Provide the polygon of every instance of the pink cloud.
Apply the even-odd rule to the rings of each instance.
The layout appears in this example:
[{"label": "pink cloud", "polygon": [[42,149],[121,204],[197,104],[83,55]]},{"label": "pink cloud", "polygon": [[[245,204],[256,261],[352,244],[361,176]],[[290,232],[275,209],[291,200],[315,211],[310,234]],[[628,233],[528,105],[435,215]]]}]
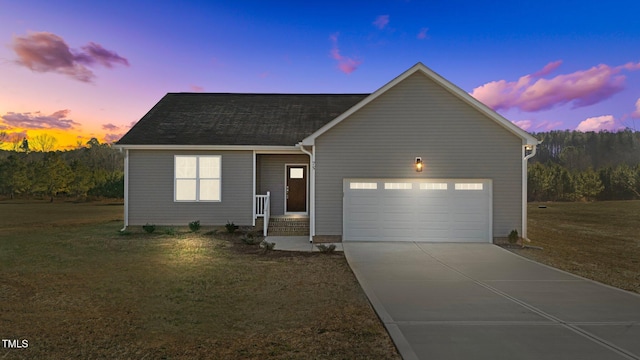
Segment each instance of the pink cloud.
[{"label": "pink cloud", "polygon": [[31,113],[30,112],[24,113],[18,113],[10,112],[0,117],[4,123],[12,127],[15,127],[31,129],[73,129],[80,124],[66,117],[70,111],[66,109],[64,110],[60,110],[50,115],[43,115],[39,112]]},{"label": "pink cloud", "polygon": [[389,21],[389,15],[381,15],[376,18],[376,19],[372,24],[378,28],[381,29],[383,29],[388,25]]},{"label": "pink cloud", "polygon": [[204,87],[192,84],[190,87],[191,91],[196,92],[204,92]]},{"label": "pink cloud", "polygon": [[105,134],[104,138],[103,139],[103,143],[113,143],[119,140],[124,134],[113,134],[109,133],[111,134]]},{"label": "pink cloud", "polygon": [[112,51],[105,49],[99,44],[92,42],[82,47],[82,51],[72,50],[60,36],[47,32],[30,32],[24,36],[14,36],[12,47],[18,58],[16,63],[37,72],[53,72],[66,75],[83,82],[91,82],[95,77],[94,73],[86,67],[88,66],[101,65],[107,68],[111,68],[116,64],[129,66],[128,60]]},{"label": "pink cloud", "polygon": [[537,130],[546,131],[556,129],[563,124],[562,123],[561,121],[557,121],[553,122],[551,121],[545,120],[541,122],[534,125],[535,130]]},{"label": "pink cloud", "polygon": [[355,71],[362,63],[362,61],[341,55],[338,46],[338,32],[330,36],[333,46],[330,52],[332,58],[338,62],[338,67],[343,73],[349,74]]},{"label": "pink cloud", "polygon": [[513,123],[519,127],[524,130],[526,130],[530,129],[532,125],[532,121],[530,120],[522,120],[518,121],[513,121]]},{"label": "pink cloud", "polygon": [[587,132],[592,131],[601,131],[605,130],[610,131],[614,131],[618,130],[623,127],[616,125],[616,121],[612,115],[604,115],[600,116],[588,118],[580,123],[576,128],[577,131]]},{"label": "pink cloud", "polygon": [[417,39],[421,39],[419,40],[426,39],[428,37],[427,32],[428,32],[428,28],[422,28],[418,34],[417,37]]},{"label": "pink cloud", "polygon": [[7,135],[5,141],[8,142],[15,142],[20,141],[28,137],[28,135],[26,131],[21,131],[23,132],[17,132],[7,133]]},{"label": "pink cloud", "polygon": [[537,72],[536,72],[530,76],[536,78],[541,77],[547,75],[552,72],[556,69],[562,64],[562,60],[558,60],[553,62],[548,63],[545,67]]},{"label": "pink cloud", "polygon": [[634,118],[640,118],[640,98],[636,101],[635,106],[636,108],[635,111],[630,115]]},{"label": "pink cloud", "polygon": [[495,110],[505,110],[515,108],[530,112],[548,109],[561,105],[571,103],[574,108],[588,106],[602,101],[623,90],[626,77],[619,73],[623,70],[631,71],[640,69],[640,63],[629,63],[622,66],[613,67],[603,64],[598,65],[586,70],[577,71],[573,73],[559,75],[550,79],[538,78],[554,70],[560,65],[560,60],[547,64],[544,68],[533,74],[520,77],[517,81],[509,82],[505,80],[494,81],[473,89],[471,95]]},{"label": "pink cloud", "polygon": [[112,132],[115,131],[120,130],[120,127],[116,125],[109,123],[107,124],[103,124],[102,127],[103,130],[112,131]]}]

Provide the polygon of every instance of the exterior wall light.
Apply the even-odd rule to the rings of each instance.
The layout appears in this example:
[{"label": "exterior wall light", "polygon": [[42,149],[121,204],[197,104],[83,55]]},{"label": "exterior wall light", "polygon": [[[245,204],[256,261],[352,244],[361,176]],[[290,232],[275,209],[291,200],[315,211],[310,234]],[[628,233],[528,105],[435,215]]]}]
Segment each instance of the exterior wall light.
[{"label": "exterior wall light", "polygon": [[421,157],[416,157],[415,160],[415,168],[416,172],[422,172],[423,168],[423,162]]}]

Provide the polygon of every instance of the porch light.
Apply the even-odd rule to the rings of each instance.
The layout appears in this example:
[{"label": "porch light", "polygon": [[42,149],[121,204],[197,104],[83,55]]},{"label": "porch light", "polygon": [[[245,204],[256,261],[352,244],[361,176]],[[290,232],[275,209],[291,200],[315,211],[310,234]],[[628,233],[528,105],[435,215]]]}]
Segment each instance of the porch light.
[{"label": "porch light", "polygon": [[415,160],[415,166],[416,172],[422,172],[423,168],[423,162],[421,158],[422,157],[416,157]]}]

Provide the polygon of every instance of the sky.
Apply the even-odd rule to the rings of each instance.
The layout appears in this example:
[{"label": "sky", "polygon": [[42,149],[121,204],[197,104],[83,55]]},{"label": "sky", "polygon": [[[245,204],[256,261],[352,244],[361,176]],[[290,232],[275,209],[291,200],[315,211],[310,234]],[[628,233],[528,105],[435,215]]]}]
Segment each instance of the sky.
[{"label": "sky", "polygon": [[419,61],[530,133],[553,130],[614,131],[626,128],[640,129],[640,1],[547,0],[495,1],[435,0],[343,1],[158,1],[0,0],[0,133],[5,132],[4,149],[10,148],[12,139],[32,139],[45,133],[56,138],[58,149],[74,148],[94,137],[101,142],[115,142],[167,92],[300,93],[372,93]]}]

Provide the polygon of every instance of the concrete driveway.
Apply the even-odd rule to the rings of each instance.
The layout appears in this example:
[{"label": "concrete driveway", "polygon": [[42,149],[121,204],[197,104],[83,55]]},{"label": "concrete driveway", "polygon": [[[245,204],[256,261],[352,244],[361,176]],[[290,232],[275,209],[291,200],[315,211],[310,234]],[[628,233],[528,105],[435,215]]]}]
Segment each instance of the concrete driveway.
[{"label": "concrete driveway", "polygon": [[531,261],[491,244],[451,244],[394,242],[350,242],[342,243],[347,260],[404,359],[554,359],[571,360],[640,359],[640,296],[601,284]]}]

